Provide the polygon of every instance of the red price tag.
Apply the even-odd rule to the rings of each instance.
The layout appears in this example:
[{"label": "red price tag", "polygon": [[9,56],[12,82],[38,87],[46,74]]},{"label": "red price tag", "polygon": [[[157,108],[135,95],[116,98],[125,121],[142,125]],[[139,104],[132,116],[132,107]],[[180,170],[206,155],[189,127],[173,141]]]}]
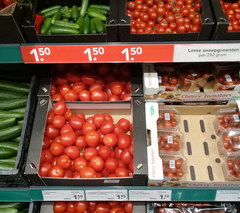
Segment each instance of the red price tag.
[{"label": "red price tag", "polygon": [[145,44],[147,45],[74,45],[55,45],[45,46],[47,45],[39,46],[21,46],[21,50],[24,63],[88,63],[117,62],[173,62],[173,57],[174,45],[168,44],[161,44],[151,45]]}]

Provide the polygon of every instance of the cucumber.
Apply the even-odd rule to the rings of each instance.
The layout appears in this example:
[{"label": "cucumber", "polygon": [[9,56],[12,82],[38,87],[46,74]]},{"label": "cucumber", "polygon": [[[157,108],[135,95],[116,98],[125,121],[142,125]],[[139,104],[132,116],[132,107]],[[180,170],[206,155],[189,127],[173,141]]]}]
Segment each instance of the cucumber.
[{"label": "cucumber", "polygon": [[26,205],[24,203],[16,202],[1,202],[0,205],[0,209],[3,208],[15,208],[20,209],[24,207]]},{"label": "cucumber", "polygon": [[[0,170],[13,170],[15,167],[15,163],[1,162],[0,163]],[[0,208],[0,210],[1,210],[3,209]],[[0,211],[0,213],[2,212]]]},{"label": "cucumber", "polygon": [[0,148],[9,148],[15,150],[17,152],[19,148],[19,144],[14,142],[10,142],[9,141],[5,142],[0,142]]},{"label": "cucumber", "polygon": [[7,100],[11,99],[23,97],[27,98],[28,97],[24,94],[13,92],[5,91],[1,90],[0,93],[0,99],[9,99]]},{"label": "cucumber", "polygon": [[12,112],[25,113],[26,109],[26,107],[20,107],[22,108],[18,108],[10,110],[8,110]]},{"label": "cucumber", "polygon": [[0,110],[0,119],[3,119],[15,117],[17,120],[25,118],[24,117],[24,113],[13,112],[9,111]]},{"label": "cucumber", "polygon": [[104,5],[92,4],[88,7],[90,8],[95,9],[105,10],[110,11],[110,6]]},{"label": "cucumber", "polygon": [[0,129],[0,141],[5,141],[9,140],[18,136],[20,136],[22,128],[22,125],[16,125],[14,126],[2,129]]},{"label": "cucumber", "polygon": [[19,120],[17,123],[20,125],[23,125],[23,120]]},{"label": "cucumber", "polygon": [[1,80],[0,81],[0,90],[5,90],[7,91],[20,93],[27,94],[29,93],[29,86],[21,84],[22,83],[17,83],[9,81]]},{"label": "cucumber", "polygon": [[[0,164],[3,163],[15,164],[16,160],[16,156],[13,156],[15,157],[4,159],[0,159]],[[0,208],[5,208],[5,207],[2,207],[2,205],[0,205]],[[7,208],[8,208],[7,206],[6,209]]]},{"label": "cucumber", "polygon": [[0,103],[0,110],[13,109],[25,106],[27,102],[27,100],[26,99],[18,98],[19,99],[5,100],[1,100]]},{"label": "cucumber", "polygon": [[17,212],[19,213],[28,213],[30,211],[27,209],[23,209],[19,211]]},{"label": "cucumber", "polygon": [[1,210],[0,208],[0,213],[18,213],[18,209],[16,208],[2,208]]},{"label": "cucumber", "polygon": [[0,129],[6,128],[12,126],[16,123],[16,118],[12,117],[14,118],[2,119],[0,119]]},{"label": "cucumber", "polygon": [[8,148],[0,147],[0,159],[4,159],[14,157],[12,156],[16,156],[17,152],[15,150]]},{"label": "cucumber", "polygon": [[19,143],[21,139],[21,136],[19,136],[10,140],[13,142]]}]

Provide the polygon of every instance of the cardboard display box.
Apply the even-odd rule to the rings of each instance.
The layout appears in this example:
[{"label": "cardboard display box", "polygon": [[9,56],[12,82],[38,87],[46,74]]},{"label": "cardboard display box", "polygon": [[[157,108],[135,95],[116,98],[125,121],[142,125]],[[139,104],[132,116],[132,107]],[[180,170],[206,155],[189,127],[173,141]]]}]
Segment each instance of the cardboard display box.
[{"label": "cardboard display box", "polygon": [[41,153],[47,114],[52,109],[53,105],[49,97],[38,97],[36,116],[34,121],[29,150],[25,171],[26,178],[28,178],[32,185],[62,186],[76,186],[80,185],[85,186],[107,186],[130,185],[146,185],[147,179],[147,172],[146,139],[144,134],[141,134],[145,131],[144,116],[145,112],[144,107],[144,98],[133,98],[132,103],[127,102],[117,103],[118,104],[111,103],[107,104],[103,102],[93,104],[89,102],[80,103],[78,102],[67,103],[67,107],[73,110],[73,112],[79,112],[83,113],[87,116],[93,115],[97,113],[109,113],[113,118],[115,123],[117,121],[122,117],[127,119],[134,124],[133,129],[134,127],[134,173],[132,177],[112,178],[94,178],[90,179],[82,178],[61,178],[39,177],[38,170],[40,162],[40,157]]},{"label": "cardboard display box", "polygon": [[[219,106],[215,105],[209,106],[174,106],[179,112],[181,116],[180,121],[180,130],[184,136],[183,147],[180,155],[185,159],[185,167],[184,176],[180,178],[165,178],[163,172],[162,159],[159,155],[158,142],[158,134],[157,121],[159,117],[159,110],[165,106],[155,102],[148,102],[146,105],[146,122],[148,142],[147,153],[148,151],[148,162],[149,178],[148,183],[149,185],[193,187],[240,187],[240,181],[230,181],[226,179],[226,172],[224,169],[224,165],[227,159],[219,153],[218,146],[219,136],[215,133],[214,122],[216,118],[216,113],[219,109],[231,106]],[[230,105],[235,107],[237,105]]]}]

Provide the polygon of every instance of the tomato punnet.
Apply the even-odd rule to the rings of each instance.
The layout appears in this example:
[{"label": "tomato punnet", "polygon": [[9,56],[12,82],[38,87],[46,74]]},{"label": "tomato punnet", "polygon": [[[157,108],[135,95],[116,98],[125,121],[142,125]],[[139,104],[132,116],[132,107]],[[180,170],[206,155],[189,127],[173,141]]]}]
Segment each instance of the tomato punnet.
[{"label": "tomato punnet", "polygon": [[73,113],[75,112],[67,108],[64,102],[59,105],[57,102],[55,110],[64,109],[60,114],[50,113],[48,115],[43,141],[40,161],[39,174],[40,176],[58,178],[56,177],[71,178],[90,178],[125,177],[133,175],[133,155],[132,126],[128,120],[122,117],[117,124],[114,122],[113,117],[107,113],[97,114],[90,116],[85,116],[82,112]]}]

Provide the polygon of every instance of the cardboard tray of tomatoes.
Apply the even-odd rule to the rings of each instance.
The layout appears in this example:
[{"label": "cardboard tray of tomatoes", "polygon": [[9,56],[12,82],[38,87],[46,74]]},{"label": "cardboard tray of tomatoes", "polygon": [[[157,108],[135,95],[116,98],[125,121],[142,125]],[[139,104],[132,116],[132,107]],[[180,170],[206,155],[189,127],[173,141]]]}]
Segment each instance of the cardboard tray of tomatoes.
[{"label": "cardboard tray of tomatoes", "polygon": [[[233,13],[233,15],[230,15],[233,17],[228,17],[228,15],[223,13],[222,5],[220,4],[220,0],[214,1],[216,0],[211,0],[211,2],[214,14],[216,21],[216,23],[213,35],[213,40],[239,40],[240,36],[240,25],[238,24],[232,24],[234,21],[235,22],[239,20],[240,20],[240,17],[238,17],[238,20],[235,20],[235,19],[236,18],[232,16],[237,16],[240,13],[236,11],[238,9],[239,11],[239,7],[234,9],[230,7],[235,7],[231,5],[236,5],[238,1],[234,1],[235,3],[228,2],[223,1],[223,6],[225,5],[229,8],[228,14]],[[232,27],[228,25],[230,24],[231,23]],[[230,22],[231,18],[233,22]]]},{"label": "cardboard tray of tomatoes", "polygon": [[[118,5],[115,0],[105,0],[101,1],[101,4],[108,5],[110,6],[110,13],[106,21],[106,32],[101,34],[83,34],[69,35],[65,34],[49,35],[38,34],[35,28],[35,24],[36,20],[35,19],[34,14],[36,14],[41,10],[55,5],[70,6],[76,5],[80,6],[80,2],[76,0],[66,1],[68,0],[61,1],[61,3],[57,0],[51,1],[47,1],[37,0],[33,2],[33,11],[27,11],[25,14],[23,25],[24,34],[27,42],[36,43],[77,43],[100,42],[112,42],[117,41],[118,37],[117,25],[118,17],[117,7]],[[93,4],[99,4],[99,1],[95,0],[91,0],[90,3]]]},{"label": "cardboard tray of tomatoes", "polygon": [[[112,101],[116,101],[129,100],[130,97],[143,96],[143,89],[142,66],[139,64],[83,64],[85,65],[80,64],[76,65],[55,65],[51,67],[52,71],[46,73],[46,75],[41,77],[39,89],[38,96],[51,96],[54,101],[59,98],[59,92],[54,92],[55,89],[59,90],[62,86],[56,82],[67,85],[75,85],[77,86],[72,86],[72,89],[78,92],[77,85],[81,86],[83,85],[86,86],[85,81],[91,78],[92,83],[88,85],[84,90],[91,91],[90,87],[94,87],[98,88],[99,84],[99,80],[104,81],[102,90],[105,91],[108,86],[111,86],[111,82],[115,81],[115,87],[119,86],[124,85],[119,94],[117,90],[115,95],[108,96],[107,102]],[[84,71],[88,74],[91,73],[91,75],[83,75]],[[130,85],[130,92],[126,87]],[[111,79],[107,83],[107,78]],[[58,72],[62,74],[58,76]],[[94,72],[90,73],[92,69]],[[65,101],[68,101],[65,97]],[[78,97],[77,101],[80,101]]]},{"label": "cardboard tray of tomatoes", "polygon": [[[93,104],[90,102],[72,102],[65,105],[64,101],[53,104],[49,97],[39,96],[36,111],[36,116],[34,122],[33,127],[25,171],[25,175],[31,183],[33,185],[62,186],[76,186],[81,185],[90,186],[106,186],[129,185],[146,185],[147,177],[147,162],[146,147],[145,122],[144,118],[145,114],[144,103],[144,98],[133,98],[131,103],[125,102],[115,104],[111,103],[101,102]],[[104,115],[105,123],[100,125],[88,117],[95,116],[102,120],[99,114]],[[64,121],[59,127],[59,119],[53,121],[51,114],[57,115],[64,114]],[[66,155],[60,159],[66,158],[68,164],[63,164],[57,158],[64,153]],[[114,124],[120,124],[121,128],[114,127],[114,131],[110,120],[107,120],[112,116]],[[133,123],[131,130],[132,134],[126,137],[126,131],[130,129],[129,122]],[[119,123],[122,117],[124,121],[129,120],[127,127]],[[119,134],[121,134],[124,129],[125,139],[119,139]],[[75,121],[71,119],[71,112],[75,114]],[[61,106],[65,106],[69,110],[63,111]],[[106,147],[99,151],[102,146],[101,142]],[[70,131],[71,137],[65,137]],[[82,127],[75,126],[76,122]],[[130,146],[135,149],[130,151]],[[83,113],[86,117],[83,120]],[[108,153],[106,156],[102,153]],[[70,130],[74,127],[74,131]],[[78,136],[76,141],[76,134]],[[109,157],[111,162],[109,163]]]},{"label": "cardboard tray of tomatoes", "polygon": [[[148,16],[152,21],[153,19],[155,23],[152,23],[154,29],[154,33],[150,32],[146,33],[147,32],[131,33],[131,18],[127,14],[127,0],[119,0],[119,40],[122,41],[150,42],[173,41],[197,41],[195,40],[201,41],[210,39],[211,34],[214,24],[213,16],[210,8],[210,4],[208,0],[201,0],[202,11],[201,20],[201,25],[200,29],[193,31],[195,32],[184,33],[180,27],[178,32],[173,33],[174,30],[169,29],[165,32],[162,28],[160,30],[157,23],[158,23],[157,19],[160,17],[164,23],[170,26],[171,20],[168,21],[166,17],[162,15],[156,14],[156,19],[150,18],[152,15],[152,11],[149,11]],[[156,0],[150,2],[152,5],[154,1],[155,6],[161,2],[162,4],[166,1]],[[135,0],[135,4],[138,1],[140,5],[144,5],[140,2],[145,2],[144,4],[146,5],[148,1],[143,1]],[[145,30],[151,24],[147,24],[144,27]],[[181,15],[180,7],[178,7],[179,12],[180,13],[176,15]],[[178,25],[174,24],[174,29],[178,28]],[[165,30],[170,27],[163,26]],[[174,1],[170,1],[171,4],[174,5]],[[176,9],[175,5],[172,9],[172,11]],[[170,16],[174,18],[174,13]],[[143,21],[140,22],[145,25]],[[140,12],[138,16],[141,16]],[[141,12],[144,10],[140,10]],[[148,20],[143,19],[146,21]],[[139,6],[142,7],[144,6]],[[149,7],[150,8],[153,6]]]}]

